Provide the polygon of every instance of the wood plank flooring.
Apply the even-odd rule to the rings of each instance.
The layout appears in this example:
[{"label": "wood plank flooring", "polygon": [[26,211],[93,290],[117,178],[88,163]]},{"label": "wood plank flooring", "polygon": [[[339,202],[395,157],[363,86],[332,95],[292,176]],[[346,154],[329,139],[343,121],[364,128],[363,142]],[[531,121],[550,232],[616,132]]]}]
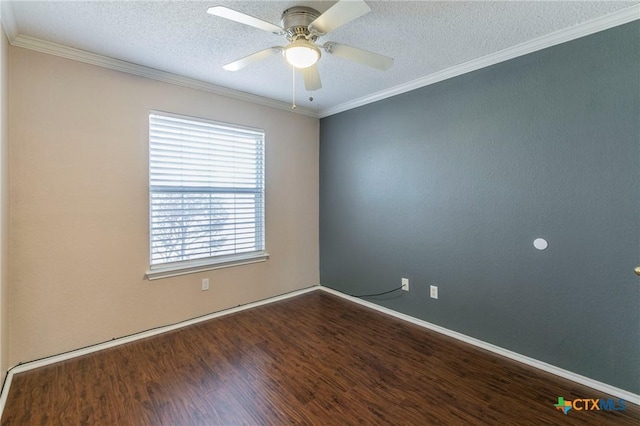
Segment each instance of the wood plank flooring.
[{"label": "wood plank flooring", "polygon": [[606,398],[610,396],[360,306],[321,291],[317,291],[290,299],[222,317],[168,333],[15,375],[2,420],[2,425],[272,425],[298,424],[319,425],[407,425],[454,424],[539,425],[543,424],[640,425],[640,407],[628,403],[625,411],[570,411],[565,415],[553,407],[560,395],[569,400],[581,398]]}]

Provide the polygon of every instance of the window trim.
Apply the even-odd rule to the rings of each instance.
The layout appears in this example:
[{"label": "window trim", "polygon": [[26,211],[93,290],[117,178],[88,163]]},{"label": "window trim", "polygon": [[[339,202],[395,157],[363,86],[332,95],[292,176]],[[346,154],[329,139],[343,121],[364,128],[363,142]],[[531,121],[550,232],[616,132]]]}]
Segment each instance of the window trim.
[{"label": "window trim", "polygon": [[257,251],[255,252],[245,253],[188,261],[184,261],[150,266],[150,268],[146,273],[145,277],[150,281],[158,279],[166,278],[195,273],[204,271],[232,267],[264,262],[268,260],[270,256],[266,251]]},{"label": "window trim", "polygon": [[[266,250],[266,204],[265,195],[266,189],[263,185],[263,196],[262,214],[263,220],[262,233],[263,249],[256,251],[217,256],[183,261],[171,262],[152,265],[150,256],[148,261],[149,268],[145,274],[145,278],[151,281],[154,280],[218,269],[246,265],[256,263],[266,262],[270,257],[269,253]],[[265,140],[266,138],[264,130],[257,128],[235,124],[222,122],[200,117],[183,115],[157,110],[148,110],[147,117],[153,114],[188,120],[197,120],[221,126],[262,133]],[[151,186],[147,185],[149,204],[149,222],[151,219]],[[147,142],[150,137],[150,126],[147,124]],[[149,254],[151,257],[151,246],[149,246]],[[150,231],[150,221],[148,227]],[[266,144],[266,140],[262,142]]]}]

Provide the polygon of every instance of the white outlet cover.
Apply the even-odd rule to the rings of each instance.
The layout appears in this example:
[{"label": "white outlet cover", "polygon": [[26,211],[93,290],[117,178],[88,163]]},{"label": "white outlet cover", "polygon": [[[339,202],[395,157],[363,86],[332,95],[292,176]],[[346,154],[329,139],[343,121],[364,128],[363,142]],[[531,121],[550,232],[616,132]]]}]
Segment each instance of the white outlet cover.
[{"label": "white outlet cover", "polygon": [[433,285],[431,285],[430,288],[430,297],[436,299],[438,299],[438,287]]}]

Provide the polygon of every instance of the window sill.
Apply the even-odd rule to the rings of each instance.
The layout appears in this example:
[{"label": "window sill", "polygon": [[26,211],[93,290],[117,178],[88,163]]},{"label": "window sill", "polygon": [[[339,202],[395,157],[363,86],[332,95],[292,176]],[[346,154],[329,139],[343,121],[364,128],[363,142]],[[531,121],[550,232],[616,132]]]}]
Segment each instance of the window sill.
[{"label": "window sill", "polygon": [[246,253],[236,255],[224,256],[195,261],[191,261],[154,266],[149,269],[146,273],[146,277],[149,281],[153,280],[172,277],[194,273],[210,270],[237,266],[261,262],[265,262],[269,258],[269,254],[263,251],[258,252]]}]

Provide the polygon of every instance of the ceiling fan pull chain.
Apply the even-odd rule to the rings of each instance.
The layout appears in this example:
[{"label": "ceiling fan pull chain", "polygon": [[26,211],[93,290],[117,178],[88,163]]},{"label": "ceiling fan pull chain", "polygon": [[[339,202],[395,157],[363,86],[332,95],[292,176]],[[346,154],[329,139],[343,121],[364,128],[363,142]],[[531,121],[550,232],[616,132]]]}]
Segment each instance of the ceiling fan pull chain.
[{"label": "ceiling fan pull chain", "polygon": [[296,110],[295,97],[295,72],[296,68],[294,67],[292,67],[292,109]]}]

